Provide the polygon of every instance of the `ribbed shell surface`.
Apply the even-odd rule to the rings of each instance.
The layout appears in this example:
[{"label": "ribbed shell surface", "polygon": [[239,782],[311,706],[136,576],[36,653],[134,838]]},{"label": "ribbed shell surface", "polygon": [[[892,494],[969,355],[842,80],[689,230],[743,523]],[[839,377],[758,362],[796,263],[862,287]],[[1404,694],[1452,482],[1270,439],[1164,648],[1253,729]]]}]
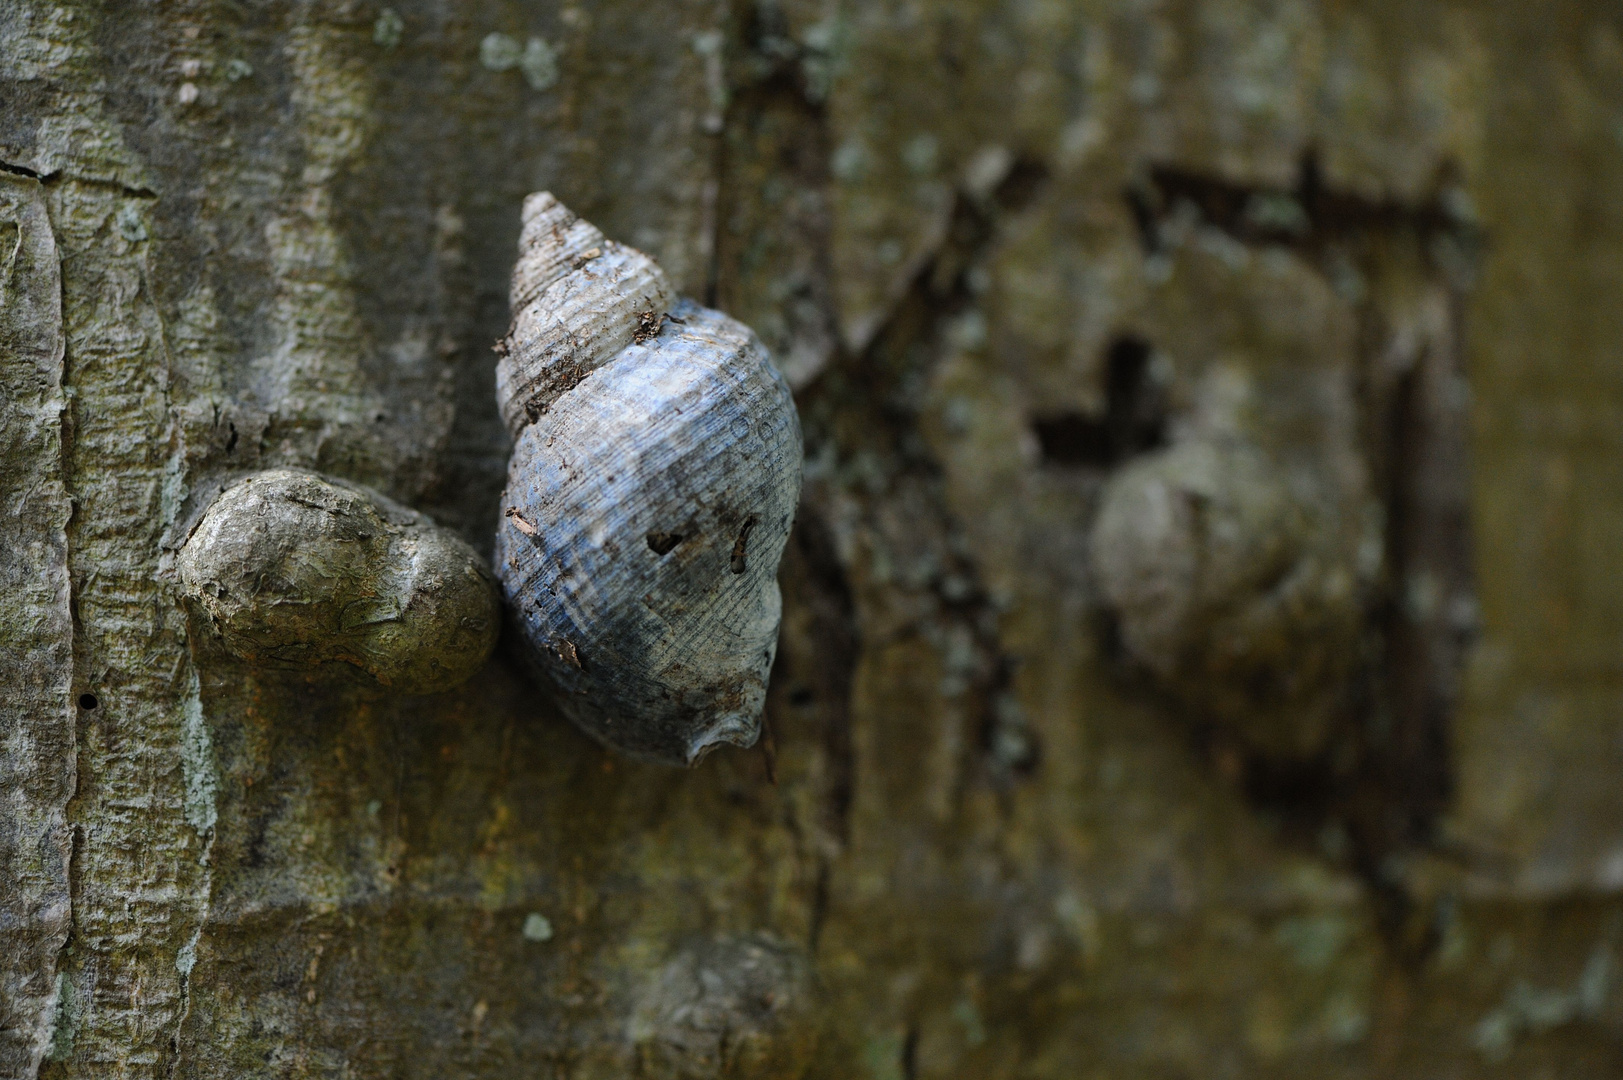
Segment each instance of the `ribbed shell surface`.
[{"label": "ribbed shell surface", "polygon": [[536,663],[555,684],[569,717],[594,736],[639,758],[691,765],[718,743],[751,746],[756,738],[781,615],[776,570],[799,501],[802,438],[790,391],[751,330],[723,314],[681,300],[655,338],[628,344],[553,399],[520,434],[513,452],[496,547],[497,571]]},{"label": "ribbed shell surface", "polygon": [[511,291],[513,322],[497,366],[497,397],[506,426],[515,437],[583,377],[609,361],[639,337],[650,333],[677,300],[661,268],[643,252],[605,239],[599,230],[575,216],[547,192],[527,197],[518,260],[513,271]]}]

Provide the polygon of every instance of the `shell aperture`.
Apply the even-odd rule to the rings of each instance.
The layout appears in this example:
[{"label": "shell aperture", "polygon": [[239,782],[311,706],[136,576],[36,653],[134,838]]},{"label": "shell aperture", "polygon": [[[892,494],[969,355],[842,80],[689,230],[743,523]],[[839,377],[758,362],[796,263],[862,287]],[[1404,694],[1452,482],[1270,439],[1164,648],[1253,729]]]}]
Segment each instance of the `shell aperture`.
[{"label": "shell aperture", "polygon": [[545,193],[528,198],[513,298],[524,300],[497,371],[503,415],[517,432],[496,540],[496,566],[534,666],[553,684],[563,711],[586,732],[633,757],[690,766],[721,743],[748,747],[756,741],[781,615],[776,569],[797,508],[801,478],[801,434],[790,391],[752,331],[731,317],[670,296],[659,268],[639,252],[608,242]]}]

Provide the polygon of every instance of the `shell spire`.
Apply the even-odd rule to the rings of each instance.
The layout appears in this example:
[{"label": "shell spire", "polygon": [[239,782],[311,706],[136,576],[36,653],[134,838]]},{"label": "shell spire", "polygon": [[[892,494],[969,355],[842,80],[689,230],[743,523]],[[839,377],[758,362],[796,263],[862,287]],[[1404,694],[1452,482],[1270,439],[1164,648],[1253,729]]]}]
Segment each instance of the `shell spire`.
[{"label": "shell spire", "polygon": [[775,572],[799,501],[802,437],[790,391],[752,330],[736,320],[677,297],[657,264],[643,253],[605,238],[546,192],[526,198],[519,256],[512,277],[513,321],[497,371],[498,400],[515,440],[496,543],[497,570],[533,664],[555,688],[562,711],[588,734],[637,758],[691,766],[717,745],[751,746],[756,740],[782,612]]},{"label": "shell spire", "polygon": [[497,369],[497,399],[510,434],[515,436],[590,372],[603,365],[640,336],[675,304],[676,297],[662,269],[645,253],[605,238],[599,229],[573,214],[547,191],[527,196],[523,208],[519,258],[513,269],[510,294],[513,323],[499,350],[504,353]]}]

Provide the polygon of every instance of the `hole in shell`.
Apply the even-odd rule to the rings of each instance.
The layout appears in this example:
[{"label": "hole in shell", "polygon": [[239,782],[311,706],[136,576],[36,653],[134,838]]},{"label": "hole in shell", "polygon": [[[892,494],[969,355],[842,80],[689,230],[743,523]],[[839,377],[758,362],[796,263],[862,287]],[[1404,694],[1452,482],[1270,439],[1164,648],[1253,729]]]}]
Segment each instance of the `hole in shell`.
[{"label": "hole in shell", "polygon": [[99,705],[98,697],[91,693],[84,693],[79,696],[78,703],[80,708],[87,711],[96,709]]},{"label": "hole in shell", "polygon": [[744,573],[747,568],[747,543],[749,535],[755,526],[757,519],[752,516],[744,524],[733,547],[730,560],[730,569],[733,574],[740,575]]},{"label": "hole in shell", "polygon": [[665,318],[664,313],[649,310],[637,313],[638,325],[633,335],[635,343],[642,344],[658,336]]},{"label": "hole in shell", "polygon": [[647,534],[646,539],[648,546],[656,555],[665,556],[684,540],[684,536],[675,532],[652,531]]}]

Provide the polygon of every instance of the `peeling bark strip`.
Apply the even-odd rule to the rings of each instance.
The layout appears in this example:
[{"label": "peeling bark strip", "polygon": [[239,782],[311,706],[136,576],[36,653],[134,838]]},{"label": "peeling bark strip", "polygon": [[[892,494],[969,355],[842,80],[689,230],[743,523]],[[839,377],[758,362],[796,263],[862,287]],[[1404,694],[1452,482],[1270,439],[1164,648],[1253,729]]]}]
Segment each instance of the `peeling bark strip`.
[{"label": "peeling bark strip", "polygon": [[68,475],[74,480],[75,512],[67,533],[76,617],[73,643],[76,690],[95,695],[96,707],[83,713],[78,736],[78,788],[68,813],[76,834],[73,937],[52,1059],[65,1061],[77,1075],[166,1076],[172,1067],[173,1039],[187,1007],[187,956],[207,904],[207,855],[212,817],[213,758],[196,704],[180,609],[157,575],[161,539],[176,510],[178,474],[166,387],[169,362],[162,322],[153,301],[147,252],[151,203],[105,186],[64,179],[51,184],[46,197],[61,253],[66,384],[72,388]]},{"label": "peeling bark strip", "polygon": [[63,342],[59,264],[40,182],[7,172],[0,175],[0,763],[0,1025],[0,1077],[33,1076],[49,1045],[57,1001],[57,959],[68,933],[70,835],[64,812],[74,788],[74,712],[72,674],[72,631],[65,531],[71,511],[62,478]]}]

